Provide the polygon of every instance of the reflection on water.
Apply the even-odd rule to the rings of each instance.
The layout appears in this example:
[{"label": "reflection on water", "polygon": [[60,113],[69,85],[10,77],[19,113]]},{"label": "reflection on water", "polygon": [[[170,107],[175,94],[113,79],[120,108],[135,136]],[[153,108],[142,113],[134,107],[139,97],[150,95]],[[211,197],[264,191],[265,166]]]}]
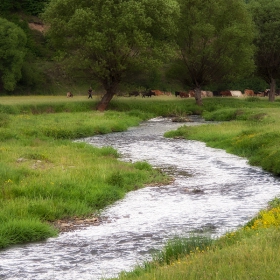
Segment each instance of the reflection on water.
[{"label": "reflection on water", "polygon": [[[258,168],[249,166],[246,160],[226,153],[222,150],[212,149],[197,141],[188,141],[180,139],[167,139],[162,136],[165,131],[175,129],[183,124],[173,123],[168,119],[156,118],[144,123],[138,127],[130,129],[126,132],[92,137],[81,140],[97,146],[114,146],[123,156],[123,160],[141,161],[146,160],[156,167],[160,167],[166,172],[174,175],[175,180],[169,186],[149,187],[131,192],[122,200],[107,208],[102,212],[105,222],[99,226],[91,227],[73,232],[61,234],[58,238],[51,238],[44,242],[15,247],[1,252],[0,279],[46,279],[69,280],[84,279],[98,279],[115,276],[122,270],[130,270],[138,263],[148,258],[154,250],[160,249],[168,239],[176,235],[185,236],[193,232],[218,236],[229,230],[242,226],[272,199],[280,193],[279,184],[279,179],[274,177]],[[194,118],[194,122],[187,125],[200,125],[201,120]]]}]

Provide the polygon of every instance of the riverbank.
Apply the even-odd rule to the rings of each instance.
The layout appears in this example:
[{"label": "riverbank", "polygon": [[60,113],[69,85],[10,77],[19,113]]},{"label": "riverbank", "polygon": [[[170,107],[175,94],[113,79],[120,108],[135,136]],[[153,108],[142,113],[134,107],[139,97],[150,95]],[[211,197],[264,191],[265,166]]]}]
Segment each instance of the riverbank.
[{"label": "riverbank", "polygon": [[[280,278],[280,270],[278,264],[280,260],[278,252],[280,248],[280,198],[275,198],[272,202],[247,224],[242,228],[234,232],[230,232],[216,240],[206,240],[194,243],[188,240],[176,240],[168,243],[161,253],[154,256],[153,261],[143,263],[130,272],[122,272],[117,279],[141,279],[145,280],[154,279],[164,280],[197,279],[276,279]],[[247,158],[250,164],[258,166],[278,176],[279,172],[279,162],[280,140],[279,133],[280,129],[278,120],[280,116],[279,109],[273,108],[262,108],[260,99],[249,99],[244,102],[252,102],[257,107],[249,108],[243,105],[237,108],[234,102],[230,108],[221,102],[214,110],[204,111],[203,115],[206,120],[219,121],[219,123],[203,125],[196,127],[183,126],[177,130],[166,133],[165,137],[176,137],[202,141],[211,147],[223,149],[230,153]],[[278,107],[277,103],[272,106]]]},{"label": "riverbank", "polygon": [[[23,233],[24,242],[29,242],[35,230],[40,231],[29,223],[31,231],[23,231],[23,227],[14,226],[8,223],[12,213],[16,214],[21,213],[20,219],[27,213],[32,217],[38,215],[36,221],[39,222],[52,220],[57,221],[62,218],[81,217],[85,214],[104,207],[101,203],[107,205],[118,199],[128,191],[142,187],[134,182],[139,182],[139,169],[148,176],[141,175],[143,185],[148,181],[153,182],[164,178],[160,172],[153,175],[151,166],[144,162],[137,163],[134,167],[123,163],[118,164],[118,156],[115,150],[107,147],[101,149],[90,147],[84,143],[73,143],[71,139],[102,133],[124,130],[128,127],[137,125],[143,120],[157,115],[172,116],[198,112],[197,107],[193,105],[193,101],[177,99],[165,100],[156,99],[148,100],[126,98],[114,100],[112,104],[113,110],[103,114],[88,111],[86,101],[78,102],[68,101],[62,104],[52,103],[32,105],[23,107],[19,105],[4,107],[5,111],[2,116],[1,131],[1,163],[4,168],[3,174],[5,179],[2,185],[1,199],[6,208],[2,212],[0,216],[5,226],[9,226],[11,237]],[[205,107],[199,109],[201,113],[213,113],[222,107],[227,107],[246,110],[269,110],[277,107],[279,103],[270,104],[264,100],[253,102],[247,100],[229,99],[208,99],[204,101]],[[69,199],[67,205],[62,203],[61,199],[55,200],[58,194],[65,196]],[[90,193],[93,184],[98,193]],[[95,203],[100,203],[98,209]],[[27,112],[22,111],[24,107]],[[69,111],[64,111],[66,107]],[[121,187],[125,185],[125,190]]]}]

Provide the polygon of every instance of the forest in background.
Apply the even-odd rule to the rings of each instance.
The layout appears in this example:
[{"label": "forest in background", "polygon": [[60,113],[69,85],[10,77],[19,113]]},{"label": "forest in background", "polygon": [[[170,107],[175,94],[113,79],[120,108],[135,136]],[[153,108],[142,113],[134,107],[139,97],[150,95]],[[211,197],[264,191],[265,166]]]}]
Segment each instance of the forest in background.
[{"label": "forest in background", "polygon": [[[87,87],[92,86],[95,91],[102,91],[102,88],[97,85],[86,72],[70,71],[67,64],[57,58],[57,52],[51,45],[48,38],[44,33],[45,28],[41,18],[41,14],[49,0],[17,0],[13,1],[7,0],[2,0],[0,4],[0,17],[4,18],[20,27],[26,35],[27,39],[26,47],[27,51],[21,71],[21,78],[17,83],[15,89],[8,91],[0,83],[0,95],[16,95],[37,94],[35,95],[63,94],[74,88],[77,92],[81,91],[85,94]],[[153,68],[147,76],[130,76],[122,85],[119,89],[120,94],[127,92],[136,88],[151,88],[174,92],[174,91],[186,89],[180,83],[168,80],[165,76],[165,67],[159,69]],[[223,89],[242,90],[249,88],[257,91],[261,91],[268,87],[267,83],[263,80],[254,75],[247,77],[221,84],[209,85],[205,90]]]}]

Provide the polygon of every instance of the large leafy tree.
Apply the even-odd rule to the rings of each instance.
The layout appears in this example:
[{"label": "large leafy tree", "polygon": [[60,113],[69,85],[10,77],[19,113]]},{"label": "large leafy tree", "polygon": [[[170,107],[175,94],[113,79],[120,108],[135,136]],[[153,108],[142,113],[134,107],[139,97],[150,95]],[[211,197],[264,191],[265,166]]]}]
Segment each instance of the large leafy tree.
[{"label": "large leafy tree", "polygon": [[27,40],[24,31],[19,27],[13,23],[5,19],[0,18],[0,89],[3,88],[9,91],[13,91],[14,90],[18,80],[21,78],[21,71],[26,53],[25,45]]},{"label": "large leafy tree", "polygon": [[105,110],[113,97],[116,93],[120,83],[122,82],[126,74],[130,73],[131,69],[140,71],[156,65],[171,52],[171,36],[174,34],[176,26],[174,22],[179,10],[177,1],[173,0],[58,0],[52,0],[45,10],[44,17],[45,21],[50,24],[49,35],[55,46],[70,59],[71,63],[86,71],[103,86],[106,92],[102,98],[97,109],[101,111]]},{"label": "large leafy tree", "polygon": [[261,77],[270,85],[270,89],[269,100],[274,102],[275,98],[276,80],[280,78],[280,0],[251,0],[249,4],[250,9],[252,12],[253,18],[257,28],[258,34],[255,40],[255,42],[257,49],[255,57],[257,68],[257,74]]},{"label": "large leafy tree", "polygon": [[254,68],[253,56],[254,50],[253,44],[254,30],[251,16],[247,10],[244,1],[240,0],[178,0],[181,8],[181,15],[178,22],[178,29],[177,42],[179,49],[178,54],[178,58],[172,68],[172,76],[180,80],[184,85],[195,89],[195,98],[198,105],[202,105],[201,94],[201,87],[213,83],[218,83],[238,78],[251,73]]}]

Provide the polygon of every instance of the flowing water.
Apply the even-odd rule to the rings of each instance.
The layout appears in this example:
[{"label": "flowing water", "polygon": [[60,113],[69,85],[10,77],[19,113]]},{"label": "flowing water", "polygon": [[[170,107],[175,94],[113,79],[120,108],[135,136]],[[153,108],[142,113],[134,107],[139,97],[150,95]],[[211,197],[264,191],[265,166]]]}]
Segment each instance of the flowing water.
[{"label": "flowing water", "polygon": [[[204,143],[179,139],[167,139],[163,137],[163,132],[175,129],[183,124],[173,122],[169,119],[155,118],[125,132],[92,137],[80,140],[96,146],[114,146],[122,155],[122,160],[131,161],[146,161],[174,176],[175,180],[169,185],[154,187],[149,186],[143,189],[131,192],[122,200],[105,209],[101,214],[105,221],[99,226],[94,226],[72,232],[60,234],[57,238],[51,238],[46,241],[22,246],[16,246],[0,252],[0,279],[33,280],[56,280],[98,279],[115,276],[122,270],[130,270],[137,264],[148,259],[155,250],[161,249],[167,240],[175,236],[187,236],[194,232],[198,234],[206,234],[217,237],[229,230],[233,230],[245,224],[261,209],[266,207],[267,203],[280,193],[280,184],[279,178],[273,176],[256,167],[249,166],[245,159],[225,153],[225,151],[206,147]],[[185,125],[198,125],[204,121],[194,116],[193,121]]]}]

